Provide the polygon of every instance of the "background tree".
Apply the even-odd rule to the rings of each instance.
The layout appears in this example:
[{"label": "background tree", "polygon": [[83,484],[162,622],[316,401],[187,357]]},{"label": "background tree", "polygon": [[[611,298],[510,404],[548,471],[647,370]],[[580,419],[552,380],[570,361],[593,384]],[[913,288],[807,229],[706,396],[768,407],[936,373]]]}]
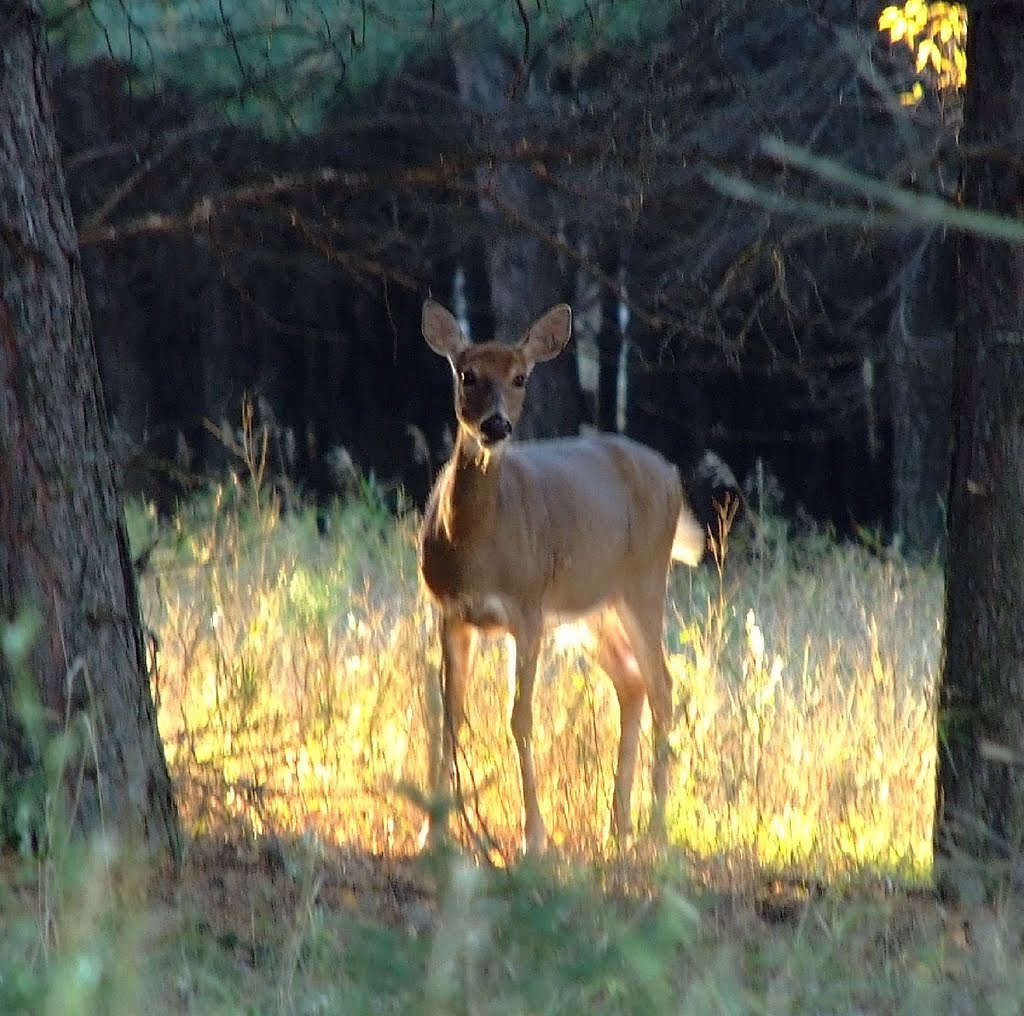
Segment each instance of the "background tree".
[{"label": "background tree", "polygon": [[[487,271],[495,327],[493,337],[510,344],[518,341],[533,321],[565,296],[567,281],[559,270],[556,246],[536,231],[536,224],[554,222],[554,204],[549,190],[530,167],[520,162],[476,169],[481,209],[489,225]],[[475,143],[500,151],[513,151],[517,139],[531,137],[540,116],[551,114],[551,97],[531,78],[524,78],[525,69],[498,39],[477,33],[460,41],[452,54],[463,107],[485,114],[477,118],[486,137]],[[533,386],[518,429],[521,438],[541,438],[576,433],[583,417],[575,356],[570,355],[537,365],[532,377]]]},{"label": "background tree", "polygon": [[[945,861],[943,879],[953,888],[974,894],[981,884],[965,875],[965,859],[1011,861],[1013,881],[1024,882],[1020,859],[1024,854],[1024,635],[1024,387],[1024,248],[966,233],[958,241],[956,287],[959,299],[954,376],[954,448],[950,495],[950,546],[947,578],[945,655],[940,694],[939,784],[936,823],[936,852]],[[987,1],[969,5],[962,197],[964,205],[1019,219],[1024,209],[1024,108],[1019,101],[1024,87],[1024,3]]]},{"label": "background tree", "polygon": [[[423,492],[447,445],[449,379],[424,359],[415,321],[424,294],[464,307],[474,335],[513,334],[531,305],[572,298],[581,369],[568,357],[552,365],[536,433],[574,431],[582,416],[626,429],[688,468],[708,446],[726,457],[740,479],[774,473],[790,515],[833,521],[841,532],[902,530],[904,548],[930,555],[941,541],[946,465],[951,324],[924,237],[872,228],[873,202],[765,152],[765,136],[877,178],[940,194],[956,124],[956,104],[921,86],[921,47],[936,23],[885,22],[904,33],[895,46],[879,30],[878,3],[723,0],[709,5],[563,0],[486,6],[460,0],[385,15],[358,2],[235,0],[50,2],[53,31],[71,57],[59,81],[61,124],[108,402],[133,487],[153,498],[158,476],[181,459],[199,476],[222,470],[228,456],[208,425],[237,422],[243,393],[258,391],[299,452],[298,474],[313,477],[316,455],[342,444],[363,469]],[[771,198],[760,204],[740,198],[743,187]],[[179,489],[170,483],[160,507],[169,510]],[[397,411],[379,413],[382,391]]]},{"label": "background tree", "polygon": [[[133,843],[178,852],[178,828],[171,787],[156,724],[133,569],[108,446],[108,435],[76,237],[56,139],[42,11],[36,0],[5,0],[0,12],[0,623],[33,614],[41,620],[35,645],[23,660],[10,656],[0,663],[0,765],[7,832],[48,750],[47,735],[58,731],[69,735],[73,748],[61,771],[64,817],[81,833],[110,830]],[[38,726],[18,704],[38,699],[43,722]]]}]

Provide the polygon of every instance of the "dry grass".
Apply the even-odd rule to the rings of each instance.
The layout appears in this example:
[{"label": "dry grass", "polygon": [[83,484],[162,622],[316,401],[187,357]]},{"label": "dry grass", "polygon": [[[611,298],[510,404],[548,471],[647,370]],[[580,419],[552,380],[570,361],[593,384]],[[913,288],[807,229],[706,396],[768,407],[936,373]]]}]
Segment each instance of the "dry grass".
[{"label": "dry grass", "polygon": [[[409,788],[425,788],[430,697],[438,660],[433,618],[417,583],[411,518],[395,526],[371,492],[366,500],[337,511],[330,539],[317,538],[311,514],[286,517],[235,492],[220,493],[162,535],[143,585],[144,610],[160,648],[155,668],[160,724],[187,823],[198,831],[239,823],[258,834],[292,835],[312,831],[325,841],[398,854],[413,850],[424,816]],[[794,542],[763,532],[726,554],[724,567],[675,572],[668,602],[670,663],[676,680],[675,768],[668,809],[671,840],[697,858],[726,858],[730,865],[802,869],[829,876],[868,868],[920,880],[929,870],[935,755],[934,689],[939,646],[940,574],[816,537]],[[610,684],[574,643],[570,632],[549,645],[538,686],[535,743],[544,810],[554,842],[570,856],[600,857],[606,838],[618,711]],[[501,644],[483,655],[469,700],[470,717],[460,769],[466,799],[462,838],[507,859],[515,854],[520,824],[520,794],[514,749],[507,731],[508,677]],[[641,826],[648,806],[646,740],[635,808]]]},{"label": "dry grass", "polygon": [[[64,844],[37,858],[4,858],[0,886],[0,1012],[57,1014],[220,1013],[576,1014],[1018,1012],[1024,1004],[1024,979],[1017,961],[1024,936],[1024,908],[1012,895],[973,911],[951,910],[912,884],[928,878],[935,747],[933,694],[939,645],[940,575],[852,547],[764,530],[730,552],[723,570],[677,571],[669,594],[669,646],[678,700],[669,851],[651,857],[642,849],[619,854],[603,847],[616,722],[614,696],[569,639],[550,647],[538,696],[537,744],[546,815],[561,848],[543,862],[494,869],[473,852],[409,857],[423,817],[412,789],[424,784],[429,679],[438,662],[432,618],[417,589],[411,524],[396,525],[373,496],[336,513],[332,538],[321,540],[309,515],[286,517],[236,489],[195,506],[161,537],[143,583],[147,621],[160,648],[154,662],[160,720],[190,837],[184,870],[178,876],[146,867],[105,841]],[[498,646],[484,660],[473,692],[463,771],[468,813],[457,834],[497,859],[513,857],[519,829],[519,780],[506,726],[507,678]],[[136,508],[130,522],[141,546],[156,532],[155,519]],[[636,814],[648,808],[645,779]]]}]

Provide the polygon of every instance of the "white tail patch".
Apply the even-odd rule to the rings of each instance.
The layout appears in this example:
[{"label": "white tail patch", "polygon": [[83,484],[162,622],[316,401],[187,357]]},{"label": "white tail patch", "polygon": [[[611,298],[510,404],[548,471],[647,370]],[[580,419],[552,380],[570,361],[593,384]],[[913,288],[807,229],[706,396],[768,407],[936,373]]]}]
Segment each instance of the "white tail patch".
[{"label": "white tail patch", "polygon": [[672,559],[681,562],[693,567],[699,565],[704,555],[706,547],[706,535],[703,529],[686,504],[684,504],[681,509],[677,523],[672,550]]}]

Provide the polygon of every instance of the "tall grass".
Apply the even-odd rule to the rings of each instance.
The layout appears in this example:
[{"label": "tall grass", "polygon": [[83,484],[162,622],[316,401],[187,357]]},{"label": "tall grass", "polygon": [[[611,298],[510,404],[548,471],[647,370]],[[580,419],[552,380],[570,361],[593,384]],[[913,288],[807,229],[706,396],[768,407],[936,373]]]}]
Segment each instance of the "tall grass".
[{"label": "tall grass", "polygon": [[[257,834],[314,832],[325,841],[398,854],[414,850],[424,815],[414,788],[426,790],[429,726],[439,659],[432,613],[417,581],[412,517],[394,523],[370,485],[363,498],[335,510],[329,539],[318,537],[311,512],[285,516],[241,488],[220,488],[165,527],[137,509],[131,527],[158,541],[142,584],[144,611],[157,647],[154,666],[160,725],[186,820],[197,831],[237,824]],[[677,707],[668,815],[670,839],[694,857],[777,868],[795,865],[826,875],[871,868],[918,880],[929,871],[935,753],[934,688],[939,646],[940,574],[818,536],[791,541],[774,524],[734,547],[718,565],[674,572],[667,601],[668,647]],[[535,747],[544,811],[554,843],[568,856],[599,857],[606,838],[618,720],[614,692],[569,630],[549,641],[536,696]],[[509,681],[503,644],[483,652],[469,696],[469,720],[461,762],[463,840],[508,860],[518,848],[521,802],[515,752],[507,728]],[[646,725],[635,816],[642,827],[648,806],[649,732]]]},{"label": "tall grass", "polygon": [[[818,536],[795,538],[770,524],[735,542],[721,567],[675,572],[667,600],[668,641],[677,699],[669,851],[651,864],[642,851],[620,855],[603,847],[617,720],[613,693],[570,635],[549,645],[538,695],[537,752],[556,858],[496,870],[472,852],[408,860],[423,817],[414,788],[425,786],[431,681],[438,663],[434,621],[417,585],[412,518],[395,524],[370,485],[364,498],[334,511],[330,539],[319,538],[311,513],[285,516],[241,486],[220,488],[165,524],[140,505],[129,513],[136,547],[157,542],[142,582],[161,726],[190,836],[185,869],[175,878],[125,854],[111,841],[60,845],[38,857],[4,858],[0,888],[0,1012],[126,1015],[140,1013],[660,1014],[1018,1012],[1024,1003],[1019,905],[1011,898],[971,911],[954,911],[904,884],[927,876],[934,774],[934,704],[940,589],[939,573]],[[463,771],[466,811],[454,828],[464,842],[498,860],[514,855],[519,833],[519,778],[506,726],[507,678],[500,645],[485,653],[471,696]],[[650,802],[645,774],[636,806],[641,823]]]}]

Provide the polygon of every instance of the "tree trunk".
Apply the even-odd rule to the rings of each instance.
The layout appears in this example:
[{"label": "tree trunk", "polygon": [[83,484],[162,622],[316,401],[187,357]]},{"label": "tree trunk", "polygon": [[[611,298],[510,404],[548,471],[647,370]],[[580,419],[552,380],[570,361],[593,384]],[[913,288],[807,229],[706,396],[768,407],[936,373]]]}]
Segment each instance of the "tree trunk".
[{"label": "tree trunk", "polygon": [[[946,650],[940,690],[939,765],[936,824],[937,875],[942,888],[973,899],[984,889],[975,860],[988,867],[1010,861],[1012,881],[1024,882],[1021,859],[1024,854],[1024,590],[1024,248],[965,234],[959,241],[957,289],[960,301],[954,367],[954,446],[950,496],[950,540],[946,605]],[[1024,203],[1024,3],[987,1],[969,7],[968,69],[963,140],[966,149],[977,153],[965,163],[963,177],[964,205],[1020,218]]]},{"label": "tree trunk", "polygon": [[[214,252],[208,238],[194,239],[194,255],[201,266],[195,280],[198,288],[192,309],[199,370],[196,380],[200,403],[200,417],[221,428],[225,425],[236,430],[241,422],[240,412],[241,391],[233,391],[231,364],[232,356],[229,316],[226,304],[224,286]],[[221,474],[227,466],[240,471],[243,467],[229,452],[222,437],[203,426],[199,431],[199,467],[208,474]]]},{"label": "tree trunk", "polygon": [[[543,238],[543,230],[554,231],[555,213],[548,195],[531,168],[521,165],[500,165],[477,172],[483,210],[496,227],[490,243],[488,270],[495,324],[494,338],[511,344],[519,340],[531,323],[564,297],[554,245]],[[486,129],[495,137],[510,142],[518,137],[509,125],[519,103],[533,104],[545,101],[531,82],[520,83],[517,95],[509,97],[518,74],[508,56],[496,42],[453,52],[460,95],[466,108],[486,114]],[[551,361],[537,365],[531,375],[529,394],[516,433],[523,438],[538,438],[577,433],[584,414],[574,343],[563,354]]]},{"label": "tree trunk", "polygon": [[33,738],[15,704],[16,682],[25,678],[44,712],[47,734],[74,728],[81,736],[77,751],[62,771],[63,821],[78,833],[113,832],[132,845],[179,853],[178,826],[147,673],[136,584],[110,458],[108,434],[77,243],[55,134],[42,12],[38,0],[6,0],[0,20],[0,333],[0,626],[30,611],[42,622],[19,679],[10,660],[0,663],[0,770],[5,810],[26,802],[11,801],[11,790],[39,778],[43,745]]},{"label": "tree trunk", "polygon": [[908,252],[905,281],[889,327],[890,388],[893,434],[892,476],[893,496],[893,529],[900,539],[902,551],[910,557],[928,560],[945,553],[945,519],[943,502],[949,482],[950,411],[955,293],[951,284],[954,268],[952,238],[938,230],[916,241],[916,250]]}]

